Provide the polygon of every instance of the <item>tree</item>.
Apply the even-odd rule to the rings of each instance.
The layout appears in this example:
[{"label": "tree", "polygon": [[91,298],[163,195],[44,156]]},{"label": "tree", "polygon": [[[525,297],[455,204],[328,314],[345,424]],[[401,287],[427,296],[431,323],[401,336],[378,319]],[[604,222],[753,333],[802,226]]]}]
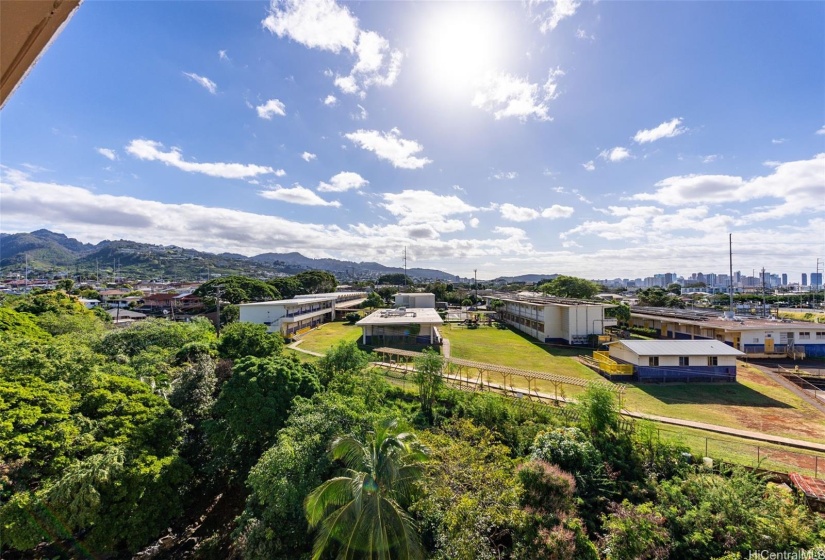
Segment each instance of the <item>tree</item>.
[{"label": "tree", "polygon": [[376,292],[374,291],[369,293],[365,301],[362,305],[369,308],[379,308],[385,306],[385,300]]},{"label": "tree", "polygon": [[324,386],[337,377],[343,375],[359,373],[364,369],[369,362],[369,355],[365,352],[359,349],[356,342],[351,342],[341,341],[327,352],[318,362],[318,366],[321,372],[322,380]]},{"label": "tree", "polygon": [[318,374],[313,365],[299,362],[296,357],[277,356],[264,358],[247,357],[235,362],[232,376],[223,386],[213,409],[213,419],[207,422],[205,427],[209,441],[215,452],[217,467],[235,473],[244,475],[265,449],[274,442],[275,436],[286,420],[294,397],[299,396],[308,397],[320,389]]},{"label": "tree", "polygon": [[398,288],[385,286],[386,287],[380,287],[375,290],[383,300],[385,302],[389,302],[394,295],[399,292]]},{"label": "tree", "polygon": [[300,273],[293,277],[301,284],[304,293],[308,294],[325,293],[334,292],[337,286],[337,281],[334,275],[328,272],[319,270],[313,270]]},{"label": "tree", "polygon": [[378,279],[376,284],[403,285],[412,285],[413,281],[407,276],[403,273],[392,273],[390,274],[381,275]]},{"label": "tree", "polygon": [[319,560],[335,542],[339,549],[339,557],[346,558],[362,553],[370,558],[387,559],[393,558],[406,559],[423,558],[420,538],[413,520],[406,510],[414,497],[416,482],[423,476],[423,463],[428,456],[418,444],[414,434],[401,431],[396,420],[379,422],[363,442],[350,436],[336,438],[331,445],[330,454],[333,459],[342,462],[346,468],[346,474],[326,481],[310,493],[305,502],[305,510],[310,527],[317,530],[313,551],[313,560]]},{"label": "tree", "polygon": [[356,322],[361,319],[361,315],[356,312],[352,312],[347,314],[345,318],[350,325],[355,325]]},{"label": "tree", "polygon": [[589,299],[599,292],[600,286],[593,282],[576,277],[560,275],[548,282],[544,283],[539,286],[539,290],[547,294],[560,297],[582,299]]},{"label": "tree", "polygon": [[246,322],[235,322],[228,325],[222,330],[218,345],[218,350],[221,358],[238,359],[249,356],[260,357],[260,358],[272,356],[280,353],[284,343],[282,336],[278,333],[269,333],[266,325]]},{"label": "tree", "polygon": [[656,511],[650,502],[638,505],[634,505],[625,500],[620,504],[612,506],[610,515],[604,518],[604,528],[606,533],[601,544],[607,560],[667,560],[670,549],[670,535],[665,525],[665,518]]},{"label": "tree", "polygon": [[220,300],[235,304],[253,302],[277,300],[281,299],[281,294],[272,286],[263,281],[243,276],[228,276],[211,280],[203,284],[192,293],[199,297],[215,299],[220,291]]},{"label": "tree", "polygon": [[678,283],[671,283],[666,287],[666,291],[673,294],[677,295],[681,295],[682,286]]},{"label": "tree", "polygon": [[62,279],[55,284],[55,288],[64,292],[69,293],[73,290],[75,284],[73,279],[68,278],[64,278],[66,279]]},{"label": "tree", "polygon": [[414,380],[417,384],[419,389],[419,398],[422,412],[427,420],[432,422],[433,418],[433,409],[438,395],[444,384],[444,380],[442,376],[442,372],[444,365],[444,359],[440,354],[431,349],[425,349],[422,355],[415,359],[415,367]]},{"label": "tree", "polygon": [[591,384],[580,398],[578,405],[580,416],[580,423],[583,429],[588,430],[593,437],[598,436],[602,437],[611,433],[615,433],[618,428],[620,417],[619,404],[613,392],[607,387],[603,385]]},{"label": "tree", "polygon": [[281,295],[285,299],[289,299],[293,298],[297,295],[300,295],[306,293],[302,284],[294,275],[290,277],[281,277],[268,280],[267,283],[274,287]]},{"label": "tree", "polygon": [[606,308],[604,312],[606,318],[607,317],[616,318],[620,324],[629,324],[631,316],[631,313],[629,305],[622,303],[618,303],[615,307],[611,308]]},{"label": "tree", "polygon": [[643,306],[656,307],[662,307],[685,308],[684,302],[678,297],[666,291],[660,287],[652,287],[643,289],[638,292],[639,304]]}]

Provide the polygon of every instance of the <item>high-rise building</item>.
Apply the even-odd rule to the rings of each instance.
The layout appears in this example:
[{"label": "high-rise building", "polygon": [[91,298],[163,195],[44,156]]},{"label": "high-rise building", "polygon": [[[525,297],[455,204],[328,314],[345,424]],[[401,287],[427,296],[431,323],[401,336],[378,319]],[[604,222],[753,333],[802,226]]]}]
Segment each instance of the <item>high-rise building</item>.
[{"label": "high-rise building", "polygon": [[811,285],[814,287],[818,287],[822,286],[823,273],[818,272],[814,272],[810,274]]},{"label": "high-rise building", "polygon": [[786,286],[788,283],[788,277],[786,273],[782,273],[781,278],[781,285]]},{"label": "high-rise building", "polygon": [[807,274],[805,273],[801,273],[801,286],[807,286]]}]

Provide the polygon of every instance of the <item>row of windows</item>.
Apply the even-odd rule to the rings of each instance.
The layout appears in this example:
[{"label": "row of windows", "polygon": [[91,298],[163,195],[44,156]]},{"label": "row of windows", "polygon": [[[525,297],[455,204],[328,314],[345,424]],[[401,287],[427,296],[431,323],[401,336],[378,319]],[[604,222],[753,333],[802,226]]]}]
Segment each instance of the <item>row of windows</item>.
[{"label": "row of windows", "polygon": [[[679,366],[690,366],[690,358],[686,356],[679,356]],[[658,355],[653,357],[649,357],[649,367],[659,367],[659,359]],[[718,357],[712,356],[707,358],[707,366],[718,366]]]}]

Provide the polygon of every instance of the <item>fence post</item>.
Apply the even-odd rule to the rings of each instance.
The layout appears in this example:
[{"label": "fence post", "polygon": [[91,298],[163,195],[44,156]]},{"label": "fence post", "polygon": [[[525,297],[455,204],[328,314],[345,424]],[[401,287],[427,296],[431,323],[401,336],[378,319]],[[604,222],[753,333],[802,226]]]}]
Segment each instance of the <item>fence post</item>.
[{"label": "fence post", "polygon": [[757,467],[759,464],[761,459],[760,456],[760,446],[757,446]]},{"label": "fence post", "polygon": [[708,457],[708,439],[709,438],[705,437],[705,457]]},{"label": "fence post", "polygon": [[813,478],[818,478],[818,456],[815,456],[815,477]]}]

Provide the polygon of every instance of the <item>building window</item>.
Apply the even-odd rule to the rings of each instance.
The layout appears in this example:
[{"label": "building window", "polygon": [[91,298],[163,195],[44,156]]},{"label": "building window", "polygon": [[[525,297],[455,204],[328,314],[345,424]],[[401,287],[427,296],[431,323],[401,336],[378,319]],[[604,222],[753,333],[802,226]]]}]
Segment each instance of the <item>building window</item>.
[{"label": "building window", "polygon": [[810,332],[800,332],[799,334],[799,338],[800,340],[805,339],[810,339]]},{"label": "building window", "polygon": [[717,366],[718,364],[718,357],[713,356],[709,356],[707,360],[708,362],[708,366]]},{"label": "building window", "polygon": [[816,332],[816,338],[819,339],[825,339],[825,332]]},{"label": "building window", "polygon": [[649,357],[649,366],[651,367],[655,367],[659,366],[659,357]]},{"label": "building window", "polygon": [[682,366],[689,366],[689,357],[685,356],[680,356],[679,359],[679,365]]}]

